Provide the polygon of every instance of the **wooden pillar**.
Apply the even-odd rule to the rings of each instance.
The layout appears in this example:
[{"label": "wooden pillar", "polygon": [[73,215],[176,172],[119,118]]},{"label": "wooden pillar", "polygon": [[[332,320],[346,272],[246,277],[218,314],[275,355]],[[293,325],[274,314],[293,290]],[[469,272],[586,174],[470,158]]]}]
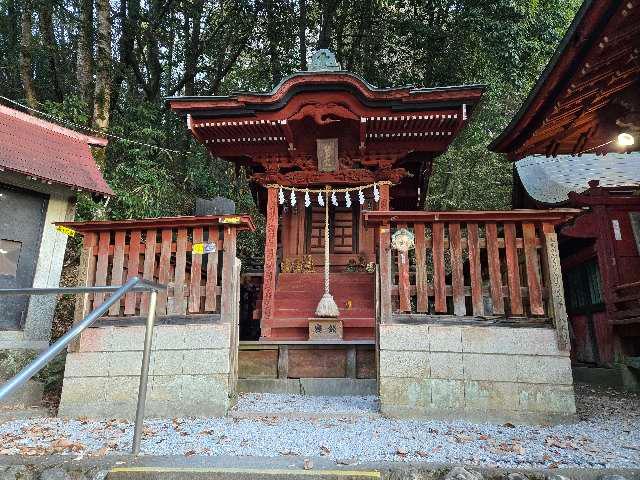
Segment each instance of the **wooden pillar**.
[{"label": "wooden pillar", "polygon": [[[387,323],[391,321],[392,310],[391,291],[392,284],[391,273],[391,267],[390,224],[384,222],[380,227],[378,233],[379,256],[380,274],[380,323]],[[378,211],[389,211],[390,198],[389,195],[389,183],[383,183],[379,185],[380,193],[380,197]]]},{"label": "wooden pillar", "polygon": [[262,315],[261,324],[261,337],[270,337],[273,317],[275,290],[276,284],[278,221],[278,187],[272,185],[267,187],[266,235],[265,242],[264,274],[263,281]]},{"label": "wooden pillar", "polygon": [[236,297],[236,284],[239,284],[239,273],[236,279],[236,228],[228,226],[224,228],[223,253],[223,259],[221,284],[221,302],[220,309],[222,322],[233,323],[235,309],[234,304]]},{"label": "wooden pillar", "polygon": [[543,223],[544,246],[543,253],[544,257],[542,262],[547,276],[546,283],[549,293],[548,314],[552,316],[556,331],[557,343],[560,350],[566,351],[570,349],[570,342],[569,335],[568,320],[565,303],[563,282],[557,236],[552,225]]},{"label": "wooden pillar", "polygon": [[[93,232],[84,233],[83,240],[83,244],[80,256],[80,263],[78,268],[77,283],[78,287],[94,286],[96,266],[96,258],[95,254],[97,247],[97,234]],[[92,304],[92,294],[88,293],[85,293],[76,295],[74,314],[74,325],[81,321],[90,313]],[[77,352],[79,349],[79,337],[71,342],[68,348],[68,352]]]}]

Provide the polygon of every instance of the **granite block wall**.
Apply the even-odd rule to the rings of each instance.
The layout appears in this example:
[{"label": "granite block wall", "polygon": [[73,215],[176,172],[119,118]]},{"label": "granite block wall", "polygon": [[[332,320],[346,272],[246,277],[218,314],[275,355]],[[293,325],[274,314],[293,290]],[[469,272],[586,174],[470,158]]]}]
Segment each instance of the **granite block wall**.
[{"label": "granite block wall", "polygon": [[527,423],[571,421],[576,413],[569,352],[558,350],[555,330],[548,328],[515,328],[511,327],[421,324],[395,324],[380,324],[380,399],[382,412],[388,416]]},{"label": "granite block wall", "polygon": [[[145,417],[190,416],[215,416],[224,415],[233,403],[235,396],[235,376],[233,358],[237,349],[237,338],[230,323],[212,323],[173,325],[157,325],[154,330]],[[77,351],[68,353],[59,416],[68,417],[86,416],[93,418],[135,418],[145,327],[141,325],[90,328],[83,333]]]}]

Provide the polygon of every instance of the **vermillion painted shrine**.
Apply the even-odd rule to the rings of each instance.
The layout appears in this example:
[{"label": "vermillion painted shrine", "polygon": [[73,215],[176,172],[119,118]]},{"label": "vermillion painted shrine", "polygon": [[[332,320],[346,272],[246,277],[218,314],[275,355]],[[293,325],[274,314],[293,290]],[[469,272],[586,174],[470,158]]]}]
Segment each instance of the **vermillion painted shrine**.
[{"label": "vermillion painted shrine", "polygon": [[[465,124],[485,89],[479,85],[439,88],[375,88],[356,75],[341,70],[330,51],[318,51],[314,57],[310,71],[297,73],[285,79],[268,94],[243,93],[227,97],[181,97],[168,99],[173,111],[187,115],[189,130],[214,155],[246,167],[252,176],[259,205],[266,209],[267,222],[261,324],[261,339],[306,340],[317,303],[322,295],[322,273],[285,273],[278,262],[285,265],[310,257],[318,272],[324,267],[325,210],[311,193],[311,208],[304,208],[305,189],[356,187],[378,182],[380,198],[375,202],[370,188],[364,190],[365,200],[361,205],[352,192],[353,203],[347,208],[344,193],[336,193],[337,205],[331,205],[329,216],[330,259],[332,288],[344,328],[344,340],[373,339],[375,335],[374,280],[372,273],[344,273],[348,265],[375,263],[375,228],[364,223],[366,211],[410,210],[423,208],[424,192],[434,158],[445,151]],[[278,201],[279,186],[298,187],[296,205],[291,207],[289,190],[281,207]]]},{"label": "vermillion painted shrine", "polygon": [[[570,209],[424,212],[425,193],[434,158],[446,151],[477,107],[484,89],[477,85],[435,88],[375,88],[353,73],[342,71],[329,50],[314,53],[311,70],[290,75],[269,93],[241,93],[223,97],[179,97],[167,99],[171,108],[185,119],[189,130],[212,154],[247,170],[256,201],[267,217],[263,272],[242,274],[236,254],[236,233],[255,228],[249,215],[210,215],[62,224],[84,235],[79,279],[81,285],[118,285],[136,275],[168,286],[158,294],[158,322],[147,409],[150,415],[219,415],[227,412],[239,391],[281,392],[314,395],[378,394],[383,415],[526,422],[570,420],[576,414],[569,356],[569,336],[555,227],[579,212]],[[109,309],[108,319],[84,333],[67,360],[60,415],[132,416],[143,335],[142,321],[149,308],[148,294],[130,294]],[[78,320],[105,300],[101,294],[85,295],[75,308]],[[252,319],[259,332],[252,340],[239,341],[240,317]],[[257,301],[248,301],[247,291],[258,288]]]}]

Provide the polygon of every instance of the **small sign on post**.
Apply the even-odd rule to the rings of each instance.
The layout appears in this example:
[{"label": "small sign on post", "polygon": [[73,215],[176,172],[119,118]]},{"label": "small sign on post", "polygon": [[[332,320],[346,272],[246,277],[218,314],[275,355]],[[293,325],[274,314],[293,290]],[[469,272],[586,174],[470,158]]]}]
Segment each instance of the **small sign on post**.
[{"label": "small sign on post", "polygon": [[56,230],[66,235],[74,238],[77,232],[76,231],[72,229],[62,225],[57,225]]},{"label": "small sign on post", "polygon": [[198,254],[202,255],[216,252],[217,248],[216,243],[212,242],[205,243],[194,243],[192,246],[192,254]]}]

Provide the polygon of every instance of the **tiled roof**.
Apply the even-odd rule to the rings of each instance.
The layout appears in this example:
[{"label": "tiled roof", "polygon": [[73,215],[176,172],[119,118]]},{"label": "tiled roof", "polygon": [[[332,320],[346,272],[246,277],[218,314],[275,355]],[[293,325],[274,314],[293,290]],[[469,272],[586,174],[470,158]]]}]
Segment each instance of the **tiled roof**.
[{"label": "tiled roof", "polygon": [[100,138],[88,136],[4,106],[0,105],[0,167],[50,182],[105,195],[113,195],[114,193],[105,181],[91,153],[90,146],[106,146],[106,140]]},{"label": "tiled roof", "polygon": [[598,180],[600,186],[605,187],[631,186],[640,184],[640,153],[620,154],[611,153],[601,156],[593,154],[584,154],[580,156],[560,155],[556,157],[549,157],[538,155],[526,157],[516,162],[516,166],[520,179],[528,194],[536,201],[548,204],[562,203],[568,200],[568,193],[572,191],[579,193],[589,188],[588,182],[592,180]]}]

